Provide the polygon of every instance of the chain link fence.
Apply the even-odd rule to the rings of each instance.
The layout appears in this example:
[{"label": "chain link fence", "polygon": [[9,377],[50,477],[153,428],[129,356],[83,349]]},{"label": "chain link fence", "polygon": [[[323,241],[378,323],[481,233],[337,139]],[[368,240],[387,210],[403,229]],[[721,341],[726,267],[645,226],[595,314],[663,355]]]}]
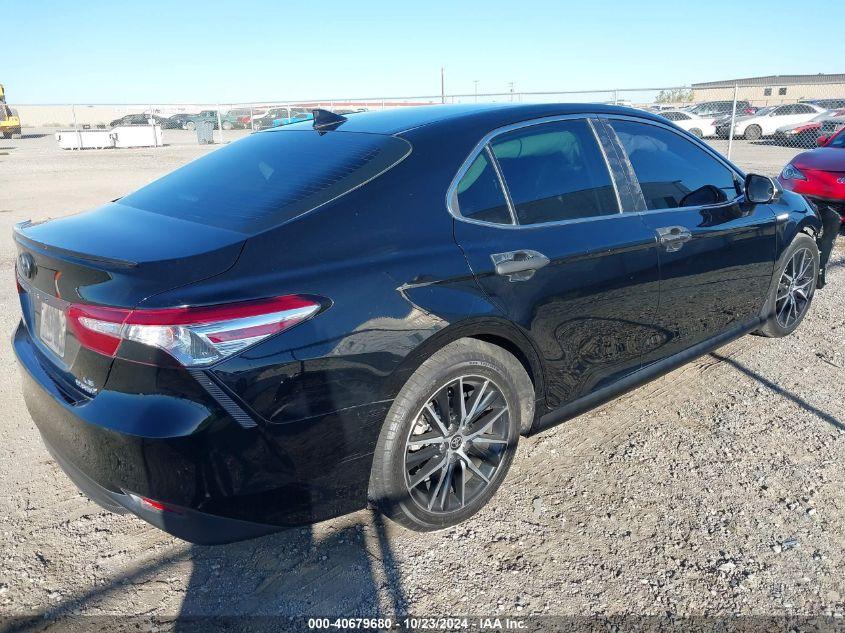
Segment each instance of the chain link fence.
[{"label": "chain link fence", "polygon": [[273,100],[240,103],[144,104],[7,104],[7,112],[18,115],[24,136],[31,128],[106,128],[122,125],[146,124],[151,120],[162,126],[165,144],[197,143],[194,131],[200,121],[211,121],[217,142],[225,142],[251,132],[309,119],[314,108],[323,108],[343,114],[424,105],[508,102],[555,102],[617,104],[653,112],[711,143],[716,149],[746,168],[765,157],[789,157],[798,151],[817,147],[845,126],[845,74],[842,82],[812,82],[772,85],[759,80],[742,83],[717,82],[684,86],[624,89],[619,88],[573,91],[517,91],[512,86],[505,92],[478,92],[455,94],[290,100]]}]

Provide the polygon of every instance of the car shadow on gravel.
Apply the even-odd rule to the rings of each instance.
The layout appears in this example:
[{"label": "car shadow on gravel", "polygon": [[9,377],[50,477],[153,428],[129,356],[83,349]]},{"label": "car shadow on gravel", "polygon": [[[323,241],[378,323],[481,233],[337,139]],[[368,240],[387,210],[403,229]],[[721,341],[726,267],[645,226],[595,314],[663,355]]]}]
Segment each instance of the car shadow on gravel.
[{"label": "car shadow on gravel", "polygon": [[724,356],[716,352],[712,352],[711,356],[716,359],[729,365],[765,386],[771,390],[806,410],[838,429],[845,430],[845,424],[835,417],[811,404],[802,398],[796,395],[739,362],[735,359]]},{"label": "car shadow on gravel", "polygon": [[[378,513],[362,511],[339,525],[322,524],[319,537],[315,528],[290,529],[270,535],[227,545],[183,547],[128,569],[87,591],[81,592],[38,612],[11,618],[0,617],[0,632],[31,632],[46,633],[94,629],[104,631],[148,630],[151,625],[179,633],[204,633],[211,631],[269,630],[276,631],[305,628],[308,617],[391,617],[407,613],[408,603],[382,517]],[[99,612],[99,604],[105,599],[137,596],[138,589],[152,582],[161,583],[169,568],[189,562],[191,570],[184,591],[184,598],[178,613],[159,612],[151,602],[145,613],[116,616],[83,614]]]},{"label": "car shadow on gravel", "polygon": [[407,612],[407,601],[402,588],[397,567],[381,514],[361,512],[362,521],[336,527],[324,525],[325,536],[318,538],[312,528],[292,529],[251,540],[222,546],[195,546],[191,548],[192,569],[175,631],[195,631],[197,623],[212,617],[222,618],[252,616],[323,617],[353,616],[382,617]]}]

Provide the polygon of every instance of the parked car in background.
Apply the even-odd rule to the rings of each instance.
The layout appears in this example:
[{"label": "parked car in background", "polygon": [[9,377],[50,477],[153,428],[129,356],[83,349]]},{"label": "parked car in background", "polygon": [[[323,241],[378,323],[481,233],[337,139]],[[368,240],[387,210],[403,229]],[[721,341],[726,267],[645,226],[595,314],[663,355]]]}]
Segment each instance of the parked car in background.
[{"label": "parked car in background", "polygon": [[[492,499],[516,455],[519,436],[545,430],[752,331],[778,338],[794,332],[810,309],[819,270],[817,242],[804,231],[819,231],[819,217],[804,197],[780,189],[770,177],[744,173],[703,142],[659,117],[632,109],[592,104],[512,104],[405,108],[346,117],[319,111],[315,120],[248,135],[96,210],[43,222],[23,223],[15,228],[17,290],[22,313],[12,341],[21,370],[25,402],[51,454],[77,485],[107,509],[131,512],[175,536],[203,544],[233,541],[374,507],[407,528],[424,531],[447,528],[473,516]],[[20,455],[18,469],[41,455]]]},{"label": "parked car in background", "polygon": [[126,115],[109,123],[109,127],[125,126],[130,125],[150,125],[151,120],[155,124],[160,125],[164,128],[167,127],[168,119],[154,114],[137,113]]},{"label": "parked car in background", "polygon": [[823,108],[827,110],[836,110],[845,108],[845,98],[831,98],[827,99],[813,99],[801,100],[800,103],[809,103]]},{"label": "parked car in background", "polygon": [[313,119],[312,109],[303,108],[290,108],[286,116],[281,116],[274,119],[273,122],[272,127],[278,127],[294,123]]},{"label": "parked car in background", "polygon": [[278,107],[269,109],[263,116],[254,119],[254,128],[259,130],[279,127],[293,123],[309,120],[313,118],[313,114],[310,110],[303,108]]},{"label": "parked car in background", "polygon": [[215,110],[204,110],[199,113],[194,115],[188,115],[183,126],[184,129],[192,130],[196,129],[196,124],[201,121],[211,121],[215,130],[219,128],[218,117],[218,112]]},{"label": "parked car in background", "polygon": [[655,113],[659,113],[663,111],[676,110],[681,109],[684,107],[673,104],[658,103],[655,103],[641,107],[645,111]]},{"label": "parked car in background", "polygon": [[[687,111],[702,117],[711,117],[730,116],[733,110],[734,100],[722,100],[718,101],[709,101],[696,104],[684,109]],[[750,115],[758,110],[747,101],[743,100],[736,101],[736,111],[737,115]]]},{"label": "parked car in background", "polygon": [[252,120],[252,127],[256,130],[261,130],[268,129],[273,127],[273,121],[277,119],[288,115],[288,108],[270,108],[263,114],[254,116]]},{"label": "parked car in background", "polygon": [[[744,138],[748,140],[757,140],[761,138],[773,136],[779,127],[792,124],[796,124],[809,121],[825,111],[823,108],[809,103],[796,103],[776,106],[769,106],[758,111],[753,115],[738,117],[735,122],[733,134],[735,138]],[[717,124],[717,134],[721,137],[728,137],[730,130],[730,119],[722,119]]]},{"label": "parked car in background", "polygon": [[234,108],[236,109],[231,109],[222,116],[222,125],[224,130],[235,129],[240,129],[250,127],[251,119],[251,112],[249,108]]},{"label": "parked car in background", "polygon": [[188,120],[189,120],[193,117],[198,116],[194,113],[180,113],[171,116],[166,119],[166,127],[169,129],[186,129],[185,126]]},{"label": "parked car in background", "polygon": [[354,114],[362,112],[367,112],[369,108],[360,107],[362,108],[348,109],[343,109],[345,108],[330,110],[336,114],[343,115]]},{"label": "parked car in background", "polygon": [[657,114],[671,121],[681,128],[700,138],[706,138],[715,136],[716,132],[716,128],[712,117],[702,117],[686,111],[678,110],[672,110],[668,111],[662,111]]},{"label": "parked car in background", "polygon": [[778,178],[779,181],[785,189],[799,193],[821,202],[828,204],[838,211],[845,222],[845,120],[843,125],[833,137],[823,139],[823,146],[800,154],[791,160],[784,168]]},{"label": "parked car in background", "polygon": [[838,110],[836,111],[827,111],[806,122],[795,124],[789,124],[778,128],[775,133],[774,137],[778,142],[789,145],[809,148],[817,145],[816,141],[819,136],[823,122],[845,115],[845,110]]},{"label": "parked car in background", "polygon": [[845,127],[845,116],[837,116],[824,120],[819,131],[820,135],[816,143],[821,146],[827,145],[831,138],[839,134]]}]

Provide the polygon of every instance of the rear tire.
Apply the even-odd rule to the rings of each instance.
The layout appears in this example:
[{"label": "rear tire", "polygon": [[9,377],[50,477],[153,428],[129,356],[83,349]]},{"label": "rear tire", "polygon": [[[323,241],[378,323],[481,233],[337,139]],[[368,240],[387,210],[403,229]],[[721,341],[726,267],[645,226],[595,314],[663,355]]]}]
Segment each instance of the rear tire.
[{"label": "rear tire", "polygon": [[799,233],[783,254],[777,264],[763,312],[767,322],[756,332],[764,336],[776,338],[788,336],[800,325],[809,310],[816,287],[819,269],[819,252],[815,240],[807,234]]},{"label": "rear tire", "polygon": [[190,130],[195,130],[196,128],[196,123],[192,121],[189,121],[185,123],[185,129]]},{"label": "rear tire", "polygon": [[410,377],[391,406],[376,446],[370,484],[370,498],[381,512],[404,527],[417,531],[429,531],[447,528],[468,519],[485,505],[502,483],[515,455],[520,432],[528,430],[534,418],[534,388],[523,366],[508,352],[494,345],[474,339],[460,339],[447,345],[428,358]]},{"label": "rear tire", "polygon": [[690,131],[691,134],[699,139],[703,137],[703,135],[702,131],[698,128],[692,128]]},{"label": "rear tire", "polygon": [[229,130],[233,129],[233,125],[231,122],[225,121],[223,123],[223,129],[225,130]]},{"label": "rear tire", "polygon": [[745,130],[744,137],[745,139],[751,141],[759,140],[762,136],[762,131],[759,125],[751,125]]}]

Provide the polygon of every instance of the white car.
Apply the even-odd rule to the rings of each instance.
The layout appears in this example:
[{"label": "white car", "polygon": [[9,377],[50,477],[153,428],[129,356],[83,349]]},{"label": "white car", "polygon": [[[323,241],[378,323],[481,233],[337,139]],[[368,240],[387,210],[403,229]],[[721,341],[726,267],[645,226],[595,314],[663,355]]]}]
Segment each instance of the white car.
[{"label": "white car", "polygon": [[754,140],[774,135],[779,127],[802,123],[812,119],[825,111],[823,108],[810,103],[795,103],[763,108],[752,115],[737,118],[734,128],[734,137]]},{"label": "white car", "polygon": [[715,136],[716,132],[714,117],[702,117],[687,111],[675,110],[670,110],[656,113],[673,122],[679,127],[700,138],[705,138]]}]

